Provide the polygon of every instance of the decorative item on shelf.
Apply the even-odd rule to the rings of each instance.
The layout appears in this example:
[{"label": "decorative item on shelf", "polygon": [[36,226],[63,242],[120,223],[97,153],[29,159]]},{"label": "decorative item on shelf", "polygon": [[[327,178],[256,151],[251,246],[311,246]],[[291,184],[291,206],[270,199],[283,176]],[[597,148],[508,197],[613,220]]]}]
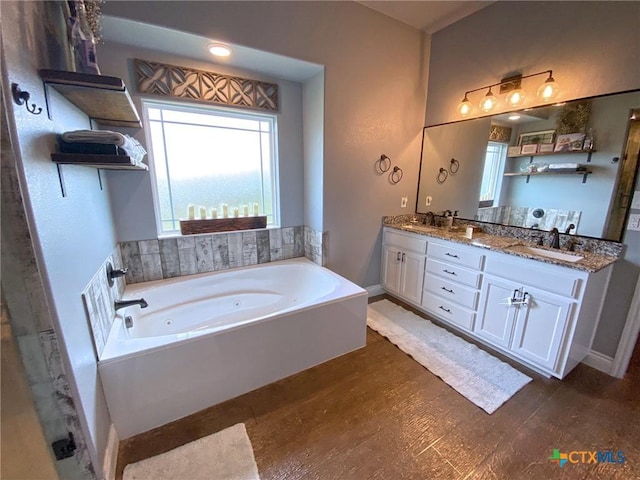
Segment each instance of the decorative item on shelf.
[{"label": "decorative item on shelf", "polygon": [[194,220],[195,218],[195,205],[190,204],[189,206],[188,204],[188,219],[190,220]]},{"label": "decorative item on shelf", "polygon": [[576,133],[586,133],[590,118],[592,104],[590,100],[579,102],[572,102],[565,105],[563,107],[557,118],[556,125],[556,130],[558,135]]},{"label": "decorative item on shelf", "polygon": [[538,146],[538,153],[550,153],[554,151],[555,144],[553,143],[540,143]]},{"label": "decorative item on shelf", "polygon": [[593,130],[592,128],[589,128],[586,134],[583,145],[583,150],[590,151],[595,150],[595,140]]},{"label": "decorative item on shelf", "polygon": [[446,180],[449,174],[449,173],[446,168],[441,167],[438,174],[436,178],[437,183],[439,184],[443,184]]},{"label": "decorative item on shelf", "polygon": [[383,154],[382,154],[378,160],[376,160],[375,164],[375,168],[377,173],[382,174],[388,171],[391,167],[391,160],[387,155]]},{"label": "decorative item on shelf", "polygon": [[390,183],[394,184],[394,185],[398,183],[402,180],[403,175],[403,171],[400,167],[396,166],[394,166],[392,171],[389,175],[389,179]]},{"label": "decorative item on shelf", "polygon": [[233,214],[234,218],[238,218],[239,216],[239,211],[238,207],[234,207],[233,210]]},{"label": "decorative item on shelf", "polygon": [[527,145],[545,143],[553,143],[555,134],[555,130],[546,130],[544,131],[526,132],[519,135],[518,142],[518,146]]},{"label": "decorative item on shelf", "polygon": [[536,144],[526,144],[521,146],[521,154],[525,155],[526,154],[533,154],[537,153],[538,149],[538,145]]},{"label": "decorative item on shelf", "polygon": [[246,230],[266,228],[267,220],[267,216],[251,216],[247,217],[227,218],[219,218],[192,220],[180,220],[180,229],[182,235],[186,235],[210,233],[229,231]]},{"label": "decorative item on shelf", "polygon": [[213,219],[217,219],[218,217],[218,213],[217,208],[212,208],[211,211],[211,218]]},{"label": "decorative item on shelf", "polygon": [[259,204],[257,203],[253,203],[253,214],[254,216],[258,216],[259,214]]},{"label": "decorative item on shelf", "polygon": [[97,63],[96,44],[96,39],[92,28],[88,18],[87,5],[91,4],[93,24],[97,32],[99,28],[99,22],[100,8],[97,0],[73,0],[68,2],[70,10],[69,26],[71,43],[73,47],[76,66],[76,72],[100,75],[100,71]]},{"label": "decorative item on shelf", "polygon": [[244,204],[243,207],[243,215],[246,217],[250,216],[249,215],[249,206],[246,204]]},{"label": "decorative item on shelf", "polygon": [[457,111],[459,115],[465,117],[472,113],[473,109],[473,105],[468,96],[472,93],[483,90],[488,91],[479,103],[480,109],[486,113],[491,111],[496,107],[499,102],[498,98],[493,94],[492,87],[499,87],[499,94],[507,94],[505,101],[509,107],[519,107],[524,103],[528,95],[522,85],[522,80],[528,78],[544,74],[548,76],[544,83],[537,89],[537,95],[541,100],[546,101],[554,99],[559,93],[559,85],[554,81],[552,69],[539,72],[524,76],[520,74],[504,78],[500,82],[475,89],[465,92],[463,100],[457,107]]},{"label": "decorative item on shelf", "polygon": [[585,137],[585,133],[572,133],[570,134],[559,135],[556,143],[554,151],[556,152],[569,151],[578,151],[582,150],[584,142]]},{"label": "decorative item on shelf", "polygon": [[30,93],[26,91],[22,91],[17,83],[12,83],[11,86],[12,95],[14,102],[18,105],[25,105],[26,110],[31,114],[38,115],[42,112],[42,108],[33,103],[29,107]]},{"label": "decorative item on shelf", "polygon": [[229,215],[228,204],[224,203],[222,205],[223,218],[228,218]]},{"label": "decorative item on shelf", "polygon": [[508,157],[514,157],[520,155],[521,151],[521,147],[519,146],[512,146],[508,147]]},{"label": "decorative item on shelf", "polygon": [[449,172],[453,175],[455,175],[459,170],[460,166],[459,161],[454,158],[453,157],[450,161]]},{"label": "decorative item on shelf", "polygon": [[201,206],[199,209],[200,215],[200,219],[204,220],[207,218],[207,214],[206,209],[204,206]]}]

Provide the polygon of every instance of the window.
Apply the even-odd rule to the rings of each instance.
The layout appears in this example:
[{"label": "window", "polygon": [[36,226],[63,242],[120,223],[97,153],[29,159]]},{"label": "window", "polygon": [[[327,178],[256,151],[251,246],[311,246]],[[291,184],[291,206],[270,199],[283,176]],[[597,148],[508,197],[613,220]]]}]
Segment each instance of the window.
[{"label": "window", "polygon": [[506,144],[495,142],[489,142],[487,147],[481,186],[479,207],[491,207],[499,198],[501,185],[502,181],[507,148]]},{"label": "window", "polygon": [[279,221],[278,190],[277,185],[276,117],[272,115],[234,111],[220,108],[188,106],[172,103],[143,100],[143,111],[148,141],[150,162],[154,188],[154,198],[159,234],[179,232],[179,220],[187,218],[189,204],[196,205],[196,218],[199,218],[199,206],[205,207],[209,219],[213,208],[217,208],[218,216],[222,217],[222,204],[227,203],[231,217],[234,208],[238,207],[241,217],[244,212],[243,205],[249,205],[249,211],[253,214],[253,204],[257,202],[261,214],[267,215],[267,225],[277,225]]}]

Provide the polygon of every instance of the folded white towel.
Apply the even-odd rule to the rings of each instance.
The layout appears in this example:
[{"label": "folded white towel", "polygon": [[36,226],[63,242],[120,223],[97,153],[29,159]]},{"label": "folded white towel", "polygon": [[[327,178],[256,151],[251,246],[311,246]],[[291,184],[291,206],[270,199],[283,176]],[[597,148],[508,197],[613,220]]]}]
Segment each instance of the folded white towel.
[{"label": "folded white towel", "polygon": [[578,169],[579,165],[578,163],[551,163],[553,164],[549,164],[548,168],[551,170],[556,169]]},{"label": "folded white towel", "polygon": [[126,136],[117,132],[106,130],[76,130],[63,133],[62,135],[62,139],[67,142],[99,143],[106,144],[111,144],[119,146],[123,146],[126,142]]},{"label": "folded white towel", "polygon": [[62,138],[65,142],[76,143],[94,143],[115,145],[121,148],[138,164],[142,161],[147,152],[137,140],[128,135],[124,135],[118,132],[106,130],[77,130],[63,133]]}]

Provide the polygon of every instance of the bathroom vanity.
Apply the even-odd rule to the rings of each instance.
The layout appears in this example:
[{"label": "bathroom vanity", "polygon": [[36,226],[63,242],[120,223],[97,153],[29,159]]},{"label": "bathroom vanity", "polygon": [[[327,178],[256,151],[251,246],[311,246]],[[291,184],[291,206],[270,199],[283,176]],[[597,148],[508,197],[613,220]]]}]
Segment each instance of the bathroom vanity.
[{"label": "bathroom vanity", "polygon": [[597,327],[612,267],[615,257],[581,252],[568,252],[536,247],[516,238],[479,234],[468,240],[462,232],[450,229],[408,224],[384,226],[381,283],[386,291],[445,323],[544,375],[563,378],[588,355]]}]

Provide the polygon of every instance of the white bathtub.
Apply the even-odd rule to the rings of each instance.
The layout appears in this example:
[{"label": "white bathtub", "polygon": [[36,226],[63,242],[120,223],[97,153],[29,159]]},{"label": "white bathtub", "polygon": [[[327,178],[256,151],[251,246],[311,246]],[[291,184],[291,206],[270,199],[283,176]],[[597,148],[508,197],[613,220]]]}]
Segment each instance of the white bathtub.
[{"label": "white bathtub", "polygon": [[[336,274],[305,259],[295,259],[256,266],[132,285],[126,288],[123,299],[145,298],[149,305],[145,310],[133,305],[118,312],[100,359],[98,366],[113,423],[121,439],[138,434],[247,392],[364,346],[366,341],[366,291]],[[123,323],[126,316],[132,317],[133,326],[127,329]]]}]

